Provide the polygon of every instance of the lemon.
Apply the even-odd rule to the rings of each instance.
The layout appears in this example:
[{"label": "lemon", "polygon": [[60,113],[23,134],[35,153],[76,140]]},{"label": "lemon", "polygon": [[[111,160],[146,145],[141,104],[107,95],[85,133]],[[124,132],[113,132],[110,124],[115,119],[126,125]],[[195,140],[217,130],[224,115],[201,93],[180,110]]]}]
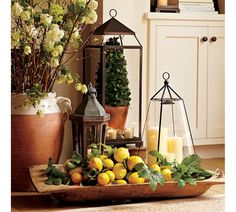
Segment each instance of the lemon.
[{"label": "lemon", "polygon": [[127,172],[127,171],[122,163],[116,163],[113,168],[113,171],[115,175],[115,179],[120,180],[124,178],[126,176]]},{"label": "lemon", "polygon": [[108,156],[103,154],[101,156],[100,154],[100,159],[103,160],[108,158]]},{"label": "lemon", "polygon": [[109,170],[105,172],[103,173],[105,173],[109,176],[110,180],[110,182],[113,182],[115,178],[115,175],[113,171]]},{"label": "lemon", "polygon": [[81,173],[83,173],[82,167],[78,167],[69,171],[69,174],[72,175],[72,173],[76,172]]},{"label": "lemon", "polygon": [[123,147],[118,148],[117,150],[115,150],[114,154],[114,158],[116,161],[121,163],[122,162],[127,158],[131,157],[130,156],[128,149]]},{"label": "lemon", "polygon": [[81,173],[77,172],[73,172],[71,176],[71,179],[74,184],[80,184],[83,180],[83,175]]},{"label": "lemon", "polygon": [[164,177],[166,181],[171,181],[172,179],[171,173],[172,173],[170,169],[166,168],[161,171],[161,172]]},{"label": "lemon", "polygon": [[97,180],[99,184],[100,185],[104,186],[108,184],[109,184],[110,180],[110,176],[109,178],[108,174],[104,173],[100,173],[97,178]]},{"label": "lemon", "polygon": [[157,172],[161,172],[160,166],[157,164],[152,164],[152,165],[148,167],[157,171]]},{"label": "lemon", "polygon": [[89,162],[89,168],[91,169],[95,168],[98,169],[99,172],[101,172],[103,168],[103,164],[101,159],[99,158],[93,157],[95,158],[91,158]]},{"label": "lemon", "polygon": [[112,169],[114,166],[114,162],[110,159],[104,159],[103,162],[104,167],[108,169]]},{"label": "lemon", "polygon": [[137,172],[133,172],[132,175],[131,173],[128,179],[128,182],[132,184],[143,183],[145,182],[145,178],[143,178],[139,177],[138,173]]},{"label": "lemon", "polygon": [[135,166],[136,165],[139,163],[144,163],[143,159],[141,157],[137,156],[133,156],[129,157],[127,161],[127,165],[129,170],[132,171],[132,170]]},{"label": "lemon", "polygon": [[127,181],[126,181],[122,179],[120,180],[116,180],[115,179],[114,184],[127,184]]}]

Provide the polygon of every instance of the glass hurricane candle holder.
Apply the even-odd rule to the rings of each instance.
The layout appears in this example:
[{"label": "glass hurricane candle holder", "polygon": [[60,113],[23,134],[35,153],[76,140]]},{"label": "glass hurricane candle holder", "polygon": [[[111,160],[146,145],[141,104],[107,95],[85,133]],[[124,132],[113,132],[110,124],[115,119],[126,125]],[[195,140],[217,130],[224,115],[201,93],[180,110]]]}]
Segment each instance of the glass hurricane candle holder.
[{"label": "glass hurricane candle holder", "polygon": [[[190,127],[184,100],[169,86],[169,82],[170,74],[166,72],[163,75],[164,83],[163,87],[151,98],[149,103],[148,110],[144,127],[144,137],[146,134],[147,147],[149,152],[152,150],[157,150],[165,157],[167,161],[171,162],[175,161],[181,163],[182,159],[186,156],[194,153],[194,145]],[[156,162],[156,158],[149,154],[148,159],[148,165],[152,164]]]}]

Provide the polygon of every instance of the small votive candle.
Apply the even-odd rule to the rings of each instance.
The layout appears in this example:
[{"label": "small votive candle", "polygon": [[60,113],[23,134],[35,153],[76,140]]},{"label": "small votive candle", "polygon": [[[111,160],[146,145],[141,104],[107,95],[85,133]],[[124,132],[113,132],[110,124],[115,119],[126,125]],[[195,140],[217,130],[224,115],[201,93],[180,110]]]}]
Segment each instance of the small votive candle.
[{"label": "small votive candle", "polygon": [[168,4],[168,0],[158,0],[158,6],[167,6]]},{"label": "small votive candle", "polygon": [[134,132],[133,128],[126,128],[124,131],[124,137],[127,138],[133,138],[133,130]]},{"label": "small votive candle", "polygon": [[111,128],[109,130],[108,128],[107,135],[108,133],[108,138],[111,139],[116,139],[117,137],[117,133],[115,129]]}]

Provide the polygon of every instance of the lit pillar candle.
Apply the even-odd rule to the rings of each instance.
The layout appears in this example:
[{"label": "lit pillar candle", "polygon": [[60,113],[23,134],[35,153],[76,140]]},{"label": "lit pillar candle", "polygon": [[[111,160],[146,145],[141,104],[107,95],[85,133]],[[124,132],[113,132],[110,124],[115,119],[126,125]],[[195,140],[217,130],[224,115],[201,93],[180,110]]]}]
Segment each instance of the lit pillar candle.
[{"label": "lit pillar candle", "polygon": [[[147,132],[147,143],[148,153],[153,150],[157,150],[157,144],[158,134],[158,130],[153,128],[154,129],[148,129]],[[148,155],[148,164],[149,166],[157,162],[156,157],[152,156],[149,153]]]},{"label": "lit pillar candle", "polygon": [[110,128],[110,130],[109,128],[107,132],[109,139],[116,139],[117,137],[117,133],[115,129]]},{"label": "lit pillar candle", "polygon": [[167,142],[168,146],[168,151],[169,153],[173,153],[175,154],[175,158],[178,163],[181,163],[183,159],[183,141],[182,137],[170,137]]},{"label": "lit pillar candle", "polygon": [[162,128],[161,131],[160,137],[159,152],[160,153],[163,155],[165,155],[167,152],[167,136],[168,138],[167,128]]},{"label": "lit pillar candle", "polygon": [[126,128],[124,131],[124,137],[127,138],[133,138],[133,128]]},{"label": "lit pillar candle", "polygon": [[[153,150],[157,150],[158,138],[158,129],[156,128],[151,128],[147,130],[147,142],[148,152],[152,151]],[[167,128],[162,128],[161,131],[160,135],[160,139],[159,152],[162,154],[166,154],[167,152]],[[156,157],[152,156],[149,153],[148,155],[148,165],[150,165],[157,162]]]},{"label": "lit pillar candle", "polygon": [[168,0],[158,0],[158,5],[161,6],[167,6],[168,4]]}]

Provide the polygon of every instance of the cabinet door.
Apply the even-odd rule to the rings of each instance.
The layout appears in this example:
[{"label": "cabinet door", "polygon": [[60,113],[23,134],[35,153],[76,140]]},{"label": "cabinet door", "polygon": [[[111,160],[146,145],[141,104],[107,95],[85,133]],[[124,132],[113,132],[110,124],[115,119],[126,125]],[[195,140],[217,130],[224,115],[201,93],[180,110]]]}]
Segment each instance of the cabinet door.
[{"label": "cabinet door", "polygon": [[[209,31],[208,54],[208,85],[207,92],[208,96],[207,100],[207,138],[217,138],[224,137],[224,27],[209,27]],[[213,37],[215,37],[216,41],[212,40]]]},{"label": "cabinet door", "polygon": [[150,96],[154,94],[163,84],[162,73],[165,72],[169,72],[171,76],[170,79],[170,85],[185,101],[192,132],[194,138],[206,138],[206,106],[207,60],[207,42],[202,42],[202,37],[207,36],[207,27],[170,26],[152,26],[149,43],[150,50],[149,61],[149,68],[150,72],[149,74]]}]

